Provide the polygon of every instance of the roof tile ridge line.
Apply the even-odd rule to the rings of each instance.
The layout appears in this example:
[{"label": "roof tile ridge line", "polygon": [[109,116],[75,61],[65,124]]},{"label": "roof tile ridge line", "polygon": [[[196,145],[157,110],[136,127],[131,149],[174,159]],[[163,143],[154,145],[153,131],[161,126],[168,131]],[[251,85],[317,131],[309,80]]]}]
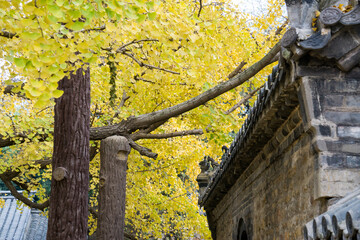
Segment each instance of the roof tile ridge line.
[{"label": "roof tile ridge line", "polygon": [[[249,114],[244,123],[238,132],[235,136],[233,141],[229,149],[230,153],[226,159],[220,163],[219,167],[214,174],[210,181],[204,194],[200,198],[200,203],[205,203],[216,185],[220,179],[222,174],[219,175],[219,173],[223,172],[227,167],[235,156],[231,154],[231,146],[233,146],[233,151],[235,151],[244,140],[245,137],[248,133],[250,124],[247,124],[246,121],[249,121]],[[272,70],[272,73],[268,75],[268,81],[269,83],[267,87],[269,92],[267,96],[263,96],[264,100],[269,100],[268,96],[271,95],[277,84],[276,83],[284,77],[283,70],[279,63],[278,65],[274,66]],[[258,106],[260,106],[262,101],[257,101],[255,105],[250,109],[250,114],[252,109],[257,109]],[[255,111],[256,116],[255,118],[257,122],[258,115],[260,115],[262,111]],[[259,98],[261,94],[261,89],[267,89],[264,83],[264,87],[259,90],[257,97]],[[265,103],[262,104],[265,105]]]}]

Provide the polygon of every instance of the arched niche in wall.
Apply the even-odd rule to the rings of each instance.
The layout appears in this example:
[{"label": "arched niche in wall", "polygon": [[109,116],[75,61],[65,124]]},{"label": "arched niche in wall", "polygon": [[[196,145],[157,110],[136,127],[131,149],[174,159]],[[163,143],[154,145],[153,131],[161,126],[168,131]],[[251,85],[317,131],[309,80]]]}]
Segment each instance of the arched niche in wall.
[{"label": "arched niche in wall", "polygon": [[237,236],[236,240],[250,240],[247,230],[246,225],[243,219],[241,218],[239,222],[237,232]]}]

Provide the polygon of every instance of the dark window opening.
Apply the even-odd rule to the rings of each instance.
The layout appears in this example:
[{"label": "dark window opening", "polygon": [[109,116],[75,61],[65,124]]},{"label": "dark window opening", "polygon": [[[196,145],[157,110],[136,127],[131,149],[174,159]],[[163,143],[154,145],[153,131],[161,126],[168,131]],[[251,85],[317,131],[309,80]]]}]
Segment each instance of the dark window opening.
[{"label": "dark window opening", "polygon": [[247,231],[246,225],[243,219],[240,219],[237,231],[237,240],[249,240],[249,239]]}]

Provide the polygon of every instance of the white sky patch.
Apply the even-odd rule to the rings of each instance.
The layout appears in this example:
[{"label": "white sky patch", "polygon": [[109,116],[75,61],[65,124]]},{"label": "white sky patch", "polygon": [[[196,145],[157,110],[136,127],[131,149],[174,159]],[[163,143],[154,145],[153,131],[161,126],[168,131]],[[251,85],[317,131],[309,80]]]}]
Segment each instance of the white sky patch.
[{"label": "white sky patch", "polygon": [[251,14],[257,15],[264,12],[267,8],[268,2],[267,0],[232,0],[233,3],[238,6],[239,10]]}]

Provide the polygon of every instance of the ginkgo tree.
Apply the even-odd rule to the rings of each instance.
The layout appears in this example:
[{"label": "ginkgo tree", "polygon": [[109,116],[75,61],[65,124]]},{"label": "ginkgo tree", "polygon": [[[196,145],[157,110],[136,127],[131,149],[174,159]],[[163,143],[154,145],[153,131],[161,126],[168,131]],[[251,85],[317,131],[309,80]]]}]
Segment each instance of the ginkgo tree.
[{"label": "ginkgo tree", "polygon": [[[240,12],[225,1],[118,1],[82,0],[72,1],[56,0],[2,1],[0,12],[0,38],[1,46],[0,57],[7,61],[2,67],[0,143],[2,158],[0,162],[0,178],[19,200],[30,206],[45,210],[50,205],[49,233],[47,238],[55,239],[56,231],[71,232],[81,235],[62,235],[82,239],[87,232],[87,223],[82,220],[82,224],[72,224],[71,214],[64,214],[69,227],[52,217],[51,210],[57,208],[58,213],[81,209],[80,219],[87,218],[87,203],[89,195],[89,219],[90,235],[95,231],[99,182],[99,140],[116,134],[127,138],[132,149],[128,163],[126,214],[126,237],[160,238],[166,235],[189,239],[197,234],[202,238],[209,238],[205,217],[199,214],[195,178],[199,172],[198,163],[205,154],[217,158],[221,155],[220,146],[231,141],[231,132],[239,127],[242,120],[239,116],[240,109],[228,114],[224,112],[249,94],[248,99],[254,95],[254,90],[261,86],[267,73],[266,69],[256,76],[252,77],[273,61],[280,48],[277,42],[283,30],[281,19],[282,12],[279,1],[270,0],[267,12],[255,18]],[[79,114],[86,119],[78,126],[89,125],[88,134],[69,133],[68,139],[82,141],[84,146],[91,140],[90,149],[85,147],[80,151],[85,154],[67,159],[67,175],[82,182],[75,182],[59,191],[70,191],[81,187],[82,202],[77,202],[75,194],[68,194],[61,200],[59,195],[48,202],[48,193],[42,186],[52,175],[51,162],[53,169],[63,166],[57,162],[64,160],[56,151],[56,142],[67,134],[58,122],[70,121],[71,116],[55,113],[55,118],[59,117],[54,126],[54,112],[63,102],[62,109],[67,109],[79,101],[90,92],[91,102],[78,105]],[[28,198],[27,193],[21,194],[16,192],[13,183],[25,190],[36,190],[37,203]],[[74,95],[68,97],[67,92],[70,88]],[[57,204],[63,201],[67,204]],[[74,122],[80,121],[75,117]]]}]

